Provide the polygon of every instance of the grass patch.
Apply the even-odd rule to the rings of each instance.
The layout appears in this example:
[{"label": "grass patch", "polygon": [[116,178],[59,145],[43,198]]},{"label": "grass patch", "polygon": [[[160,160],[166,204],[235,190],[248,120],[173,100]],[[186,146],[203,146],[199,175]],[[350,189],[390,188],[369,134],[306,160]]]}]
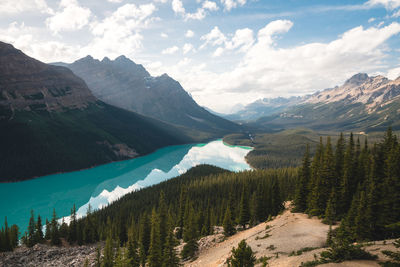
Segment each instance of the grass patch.
[{"label": "grass patch", "polygon": [[301,250],[293,251],[288,255],[289,257],[293,256],[297,256],[301,255],[305,252],[311,251],[319,248],[317,247],[306,247],[301,249],[299,249]]}]

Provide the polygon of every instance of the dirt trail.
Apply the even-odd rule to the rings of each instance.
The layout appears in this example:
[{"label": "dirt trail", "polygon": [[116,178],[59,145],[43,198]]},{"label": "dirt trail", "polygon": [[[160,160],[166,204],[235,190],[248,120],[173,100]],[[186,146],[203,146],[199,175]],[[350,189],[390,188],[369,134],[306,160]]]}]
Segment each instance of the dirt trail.
[{"label": "dirt trail", "polygon": [[[323,251],[329,226],[324,224],[317,218],[308,218],[307,214],[291,213],[287,208],[282,215],[278,215],[275,219],[267,223],[262,223],[254,227],[236,234],[219,243],[213,244],[207,248],[203,248],[198,258],[192,262],[186,262],[185,266],[191,267],[224,266],[227,258],[229,257],[232,247],[237,247],[238,243],[243,239],[250,245],[257,258],[265,256],[271,258],[267,261],[270,267],[293,267],[300,266],[302,262],[310,261],[314,259],[314,254],[318,254]],[[337,264],[326,264],[320,266],[329,267],[334,267],[339,266],[344,267],[379,266],[377,262],[369,261],[354,261]],[[366,247],[366,250],[378,255],[381,260],[386,258],[379,252],[383,249],[396,250],[389,240],[385,246],[382,242],[376,242],[376,245]],[[310,251],[304,252],[298,256],[289,256],[290,253],[305,248],[314,248]]]}]

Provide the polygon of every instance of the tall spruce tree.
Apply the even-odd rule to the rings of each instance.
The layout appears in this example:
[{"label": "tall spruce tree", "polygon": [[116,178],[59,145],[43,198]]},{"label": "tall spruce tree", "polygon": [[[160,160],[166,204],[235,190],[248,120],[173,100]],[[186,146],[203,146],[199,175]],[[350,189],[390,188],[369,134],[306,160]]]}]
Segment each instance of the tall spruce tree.
[{"label": "tall spruce tree", "polygon": [[250,218],[249,201],[247,189],[246,185],[244,185],[242,191],[241,197],[240,204],[239,220],[238,220],[243,229],[246,229],[246,226],[249,222]]},{"label": "tall spruce tree", "polygon": [[225,213],[223,223],[224,234],[225,236],[229,236],[233,235],[235,231],[231,217],[231,214],[229,206],[228,206]]},{"label": "tall spruce tree", "polygon": [[151,219],[151,228],[150,243],[148,261],[148,266],[151,267],[157,267],[161,266],[162,262],[162,250],[160,232],[160,221],[159,216],[156,211],[157,210],[153,209]]},{"label": "tall spruce tree", "polygon": [[53,209],[53,213],[52,220],[50,224],[51,232],[51,244],[54,245],[60,245],[61,243],[59,232],[59,228],[57,220],[56,212],[54,208]]},{"label": "tall spruce tree", "polygon": [[167,234],[164,246],[162,265],[164,267],[176,267],[180,266],[180,260],[175,249],[175,244],[176,246],[177,242],[173,233],[173,220],[170,214],[169,213],[167,228]]},{"label": "tall spruce tree", "polygon": [[36,228],[35,235],[35,241],[38,243],[42,243],[44,241],[44,237],[42,227],[43,227],[40,215],[38,215],[38,216],[35,228]]},{"label": "tall spruce tree", "polygon": [[311,171],[310,168],[310,161],[309,146],[307,143],[306,151],[303,158],[303,161],[299,176],[298,182],[296,186],[296,188],[294,200],[294,204],[295,206],[294,211],[299,212],[304,212],[307,208],[307,200],[309,192],[309,187]]}]

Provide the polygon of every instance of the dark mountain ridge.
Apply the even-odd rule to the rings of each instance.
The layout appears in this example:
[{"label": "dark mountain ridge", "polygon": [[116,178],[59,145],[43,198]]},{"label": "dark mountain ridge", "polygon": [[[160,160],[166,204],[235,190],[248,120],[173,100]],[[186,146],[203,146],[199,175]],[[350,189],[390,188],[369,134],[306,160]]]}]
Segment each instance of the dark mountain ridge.
[{"label": "dark mountain ridge", "polygon": [[165,74],[158,77],[152,77],[142,65],[135,63],[124,56],[117,57],[115,60],[111,60],[107,57],[100,61],[88,56],[65,66],[69,68],[77,75],[84,79],[90,89],[96,97],[110,104],[170,123],[187,127],[188,128],[210,133],[214,138],[230,132],[239,130],[239,125],[212,114],[198,105],[186,91],[182,87],[180,83]]},{"label": "dark mountain ridge", "polygon": [[90,91],[83,80],[75,75],[67,68],[45,64],[27,56],[9,44],[0,42],[0,182],[21,180],[53,173],[78,170],[113,161],[131,158],[148,153],[163,146],[194,142],[183,131],[181,127],[175,126],[122,109],[110,105],[98,100]]}]

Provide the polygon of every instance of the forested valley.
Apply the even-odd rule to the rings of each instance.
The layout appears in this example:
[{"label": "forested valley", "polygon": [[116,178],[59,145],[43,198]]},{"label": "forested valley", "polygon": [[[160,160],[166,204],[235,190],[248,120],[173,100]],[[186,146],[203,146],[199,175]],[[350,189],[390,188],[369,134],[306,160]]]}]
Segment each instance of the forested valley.
[{"label": "forested valley", "polygon": [[[331,138],[321,139],[315,150],[315,154],[311,155],[309,146],[307,146],[301,167],[294,167],[249,171],[234,173],[213,166],[203,165],[191,169],[183,175],[129,194],[100,210],[93,211],[89,208],[85,217],[77,218],[75,206],[71,211],[71,222],[58,224],[55,210],[52,219],[43,223],[41,218],[32,212],[28,229],[22,236],[22,240],[28,247],[43,242],[59,245],[63,242],[79,245],[106,241],[102,254],[99,247],[97,263],[102,266],[179,266],[182,260],[187,260],[196,256],[197,240],[214,232],[214,226],[223,226],[224,234],[228,236],[264,221],[280,213],[284,208],[284,201],[292,200],[294,205],[293,211],[320,217],[326,225],[340,225],[329,232],[327,239],[328,250],[313,264],[356,258],[369,258],[360,247],[352,244],[356,241],[361,242],[367,241],[398,238],[400,234],[400,145],[397,138],[389,127],[381,142],[369,145],[366,139],[362,142],[351,134],[348,139],[341,135],[333,146]],[[6,223],[0,234],[1,251],[12,250],[18,243],[18,229],[15,225],[8,227]],[[183,241],[185,245],[179,254],[174,248]],[[42,232],[42,224],[46,225],[46,231]]]}]

